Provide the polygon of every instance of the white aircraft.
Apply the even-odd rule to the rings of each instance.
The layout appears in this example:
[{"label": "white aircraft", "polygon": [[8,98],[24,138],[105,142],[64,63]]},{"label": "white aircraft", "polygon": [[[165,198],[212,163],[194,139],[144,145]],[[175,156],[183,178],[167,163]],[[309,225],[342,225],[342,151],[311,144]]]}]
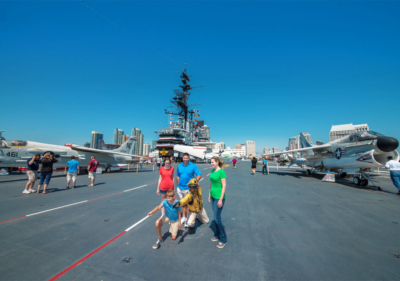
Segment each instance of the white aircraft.
[{"label": "white aircraft", "polygon": [[395,161],[399,161],[399,154],[396,150],[399,144],[398,140],[394,138],[385,136],[376,132],[370,131],[362,131],[353,133],[343,138],[324,144],[316,146],[311,145],[302,133],[300,133],[300,142],[302,148],[288,151],[267,154],[270,155],[276,155],[287,154],[290,161],[290,165],[307,166],[312,168],[307,170],[307,175],[311,175],[314,171],[339,173],[342,177],[349,173],[354,173],[353,181],[355,185],[367,186],[369,180],[373,183],[374,187],[378,188],[373,182],[368,174],[371,168],[382,167],[386,162],[388,156],[392,156]]},{"label": "white aircraft", "polygon": [[46,152],[50,152],[59,161],[54,164],[54,168],[63,168],[67,166],[67,162],[70,160],[71,156],[75,156],[80,163],[80,167],[84,168],[88,166],[92,155],[99,161],[100,165],[104,167],[106,172],[110,172],[113,167],[120,167],[127,166],[128,163],[135,163],[140,156],[131,154],[133,147],[133,142],[137,140],[133,137],[131,137],[117,149],[113,150],[104,150],[88,148],[72,144],[67,144],[63,146],[47,144],[29,141],[23,141],[19,140],[15,141],[8,141],[3,138],[0,139],[0,168],[26,167],[28,158],[29,159],[36,154],[42,155]]}]

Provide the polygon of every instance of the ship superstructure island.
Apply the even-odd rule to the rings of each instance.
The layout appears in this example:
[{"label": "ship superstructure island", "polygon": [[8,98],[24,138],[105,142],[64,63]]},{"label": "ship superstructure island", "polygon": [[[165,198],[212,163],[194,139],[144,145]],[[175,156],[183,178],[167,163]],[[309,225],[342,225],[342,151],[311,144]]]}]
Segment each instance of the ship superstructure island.
[{"label": "ship superstructure island", "polygon": [[[202,136],[201,128],[205,123],[196,119],[200,116],[198,109],[194,109],[200,104],[188,104],[188,99],[191,94],[191,90],[200,87],[193,87],[189,84],[191,75],[190,77],[187,73],[186,62],[185,67],[180,76],[182,84],[178,86],[181,88],[174,90],[175,96],[169,101],[174,105],[164,110],[167,115],[168,115],[170,126],[154,132],[160,135],[156,146],[159,151],[159,156],[174,156],[174,151],[183,152],[178,147],[190,147],[194,149],[201,150],[204,155],[207,147],[203,146],[196,147],[201,143],[210,142],[209,138]],[[194,154],[187,151],[192,155],[197,157],[198,153]]]}]

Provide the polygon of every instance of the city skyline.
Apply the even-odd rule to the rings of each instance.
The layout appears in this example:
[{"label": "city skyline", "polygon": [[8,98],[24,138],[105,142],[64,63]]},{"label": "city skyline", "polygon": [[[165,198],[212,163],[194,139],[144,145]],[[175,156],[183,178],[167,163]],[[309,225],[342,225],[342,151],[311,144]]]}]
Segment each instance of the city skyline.
[{"label": "city skyline", "polygon": [[[6,1],[1,3],[4,15],[0,49],[2,95],[19,97],[17,120],[14,106],[3,107],[0,129],[6,139],[20,139],[60,145],[71,143],[82,145],[89,140],[88,133],[92,131],[103,132],[105,143],[113,143],[112,131],[116,128],[131,128],[133,123],[140,128],[148,143],[158,137],[153,132],[169,125],[168,117],[164,112],[180,82],[178,71],[182,71],[186,60],[192,86],[203,86],[190,94],[188,102],[197,106],[201,120],[206,120],[211,129],[211,140],[232,147],[249,139],[256,141],[259,152],[264,147],[277,147],[281,150],[287,148],[288,138],[303,132],[309,132],[315,141],[328,142],[332,124],[368,124],[370,130],[400,139],[400,119],[386,117],[399,102],[400,70],[398,66],[400,38],[397,34],[400,19],[395,12],[400,10],[400,1],[174,1],[105,1],[91,2],[92,7],[131,33],[133,37],[78,1]],[[69,118],[58,118],[57,111],[46,124],[47,132],[36,122],[17,122],[21,120],[41,120],[46,118],[46,110],[41,110],[45,99],[47,108],[58,108],[67,101],[73,106],[84,105],[83,115],[103,116],[83,123],[77,114],[69,114]],[[192,16],[182,25],[179,15],[189,12]],[[133,122],[127,117],[132,111],[132,105],[137,119]],[[181,34],[189,34],[181,45]],[[379,100],[382,106],[371,106]],[[262,122],[269,118],[274,122]]]}]

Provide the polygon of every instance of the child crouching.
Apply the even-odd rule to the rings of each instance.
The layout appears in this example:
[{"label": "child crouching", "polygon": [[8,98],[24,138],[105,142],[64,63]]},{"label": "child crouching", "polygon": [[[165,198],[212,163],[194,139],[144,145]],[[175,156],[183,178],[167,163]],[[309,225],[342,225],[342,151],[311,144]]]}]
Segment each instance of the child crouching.
[{"label": "child crouching", "polygon": [[178,201],[174,198],[175,194],[174,190],[168,190],[166,193],[166,197],[159,206],[158,206],[152,211],[148,213],[148,216],[152,216],[156,212],[162,208],[164,208],[165,214],[158,219],[155,224],[158,236],[157,242],[153,245],[153,249],[158,249],[163,241],[161,233],[161,227],[166,223],[170,222],[170,226],[169,231],[171,234],[173,240],[175,240],[177,236],[178,231],[181,226],[181,214],[182,208],[180,207],[177,209],[172,207]]},{"label": "child crouching", "polygon": [[181,206],[189,205],[189,216],[187,225],[191,228],[193,228],[195,224],[195,219],[198,218],[201,223],[206,224],[210,221],[205,210],[203,206],[202,194],[202,190],[200,186],[195,178],[194,178],[189,181],[188,185],[190,189],[188,193],[179,201],[172,206],[175,208],[181,208]]}]

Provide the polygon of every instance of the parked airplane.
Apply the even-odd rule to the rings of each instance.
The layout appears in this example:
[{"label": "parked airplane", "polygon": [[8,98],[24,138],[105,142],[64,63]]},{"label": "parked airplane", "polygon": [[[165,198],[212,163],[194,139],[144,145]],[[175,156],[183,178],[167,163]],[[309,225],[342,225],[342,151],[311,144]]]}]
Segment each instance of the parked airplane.
[{"label": "parked airplane", "polygon": [[112,167],[120,167],[125,166],[129,163],[135,163],[137,158],[140,158],[141,156],[131,154],[133,147],[133,142],[137,140],[131,136],[128,140],[117,149],[113,150],[103,150],[88,148],[72,144],[67,144],[63,146],[47,144],[29,141],[23,141],[19,140],[15,141],[8,141],[3,138],[0,141],[0,168],[26,167],[27,159],[38,153],[42,155],[46,152],[50,152],[59,161],[54,164],[54,168],[66,167],[71,156],[75,156],[80,163],[81,167],[85,168],[89,163],[91,155],[94,155],[99,162],[100,166],[104,167],[106,172],[110,172]]},{"label": "parked airplane", "polygon": [[267,155],[274,155],[287,154],[291,162],[290,165],[296,164],[301,167],[307,166],[312,168],[307,170],[307,175],[311,175],[314,171],[327,172],[338,172],[342,177],[349,173],[354,173],[353,181],[355,185],[367,186],[369,179],[374,186],[378,188],[373,182],[368,174],[371,168],[382,167],[386,162],[387,156],[392,156],[395,161],[399,161],[399,154],[396,150],[399,144],[398,140],[394,138],[385,136],[376,132],[370,131],[362,131],[353,133],[343,138],[324,144],[317,146],[312,146],[302,133],[300,133],[300,142],[302,148],[293,150],[276,153],[271,153]]}]

